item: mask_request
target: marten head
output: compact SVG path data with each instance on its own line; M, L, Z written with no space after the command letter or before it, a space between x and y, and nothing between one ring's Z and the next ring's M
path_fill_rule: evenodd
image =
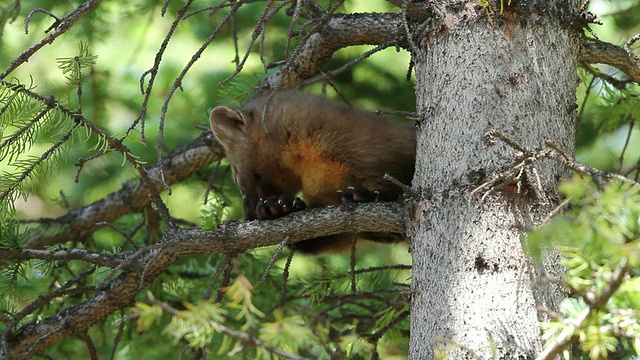
M236 109L225 106L218 106L211 111L210 118L210 125L214 135L224 148L228 159L232 167L234 179L238 185L242 188L241 184L239 181L237 172L238 166L243 160L247 158L247 150L254 146L253 141L254 138L250 133L253 121L252 114Z
M251 220L256 219L256 206L259 198L265 199L272 195L285 194L300 186L292 183L292 177L280 166L279 157L283 144L275 123L269 121L270 115L266 116L265 122L270 122L269 132L265 131L262 126L261 106L254 101L240 109L223 106L219 106L213 109L210 116L210 123L212 131L224 148L232 171L234 180L243 194L243 207L245 220Z
M247 220L255 219L255 208L258 197L256 185L260 180L256 177L259 172L256 168L257 163L253 160L256 154L258 143L256 136L252 131L254 120L252 114L240 109L236 109L225 106L218 106L211 111L210 118L210 125L214 135L224 148L233 174L234 181L240 189L245 200L243 205L245 218Z

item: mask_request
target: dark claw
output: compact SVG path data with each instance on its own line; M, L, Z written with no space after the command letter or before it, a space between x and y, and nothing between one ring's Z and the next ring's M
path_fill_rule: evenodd
M341 203L349 203L372 202L376 202L380 200L380 193L377 191L371 191L364 188L359 188L349 187L345 190L341 190L337 191L341 194Z
M292 205L293 205L293 207L292 211L298 211L306 209L306 203L302 200L299 198L295 198Z
M295 211L303 210L306 208L306 204L300 199L285 194L278 196L271 196L266 199L259 199L259 200L256 206L256 212L259 220L263 220L279 218Z

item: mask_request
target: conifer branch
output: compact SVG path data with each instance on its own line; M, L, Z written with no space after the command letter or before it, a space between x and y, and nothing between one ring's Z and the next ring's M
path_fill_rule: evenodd
M216 253L236 254L254 248L278 244L287 236L291 244L319 236L325 236L348 232L404 232L405 217L402 205L396 202L341 205L298 212L276 220L224 224L217 232L205 231L198 229L184 229L172 228L166 231L160 241L155 245L141 248L129 254L125 263L119 268L123 272L115 278L96 288L94 293L78 304L73 305L53 316L25 325L18 329L9 326L2 335L3 340L0 357L7 359L18 359L31 356L55 342L69 336L82 333L111 314L129 306L139 291L154 280L179 258L189 255ZM107 266L118 260L119 256L113 256L113 260L102 259L85 252L81 257L89 257L94 263L98 261ZM33 306L34 310L45 305L39 302ZM32 252L29 257L37 255Z
M154 185L156 180L149 174L144 166L120 140L110 135L104 130L82 115L70 109L66 106L52 97L46 97L22 86L14 86L16 85L0 79L0 85L12 91L18 92L38 101L58 111L76 122L74 129L80 125L88 129L94 134L107 143L109 147L121 153L130 164L138 171L145 186L148 190L148 195L153 203L157 206L160 215L167 224L172 224L173 222L166 207L159 195L158 191ZM70 131L61 142L66 141L71 135L72 131ZM5 194L0 194L1 198L7 198L9 193ZM46 155L56 149L51 149L45 153Z
M101 222L112 222L124 215L137 212L148 206L151 201L148 194L150 184L157 191L163 190L163 185L157 180L147 183L143 180L125 183L120 190L111 193L103 198L83 207L71 210L66 214L55 219L46 219L38 229L32 233L27 241L27 245L34 248L41 248L68 241L83 241L99 228ZM220 144L215 141L210 131L206 132L186 146L176 149L165 157L161 166L149 167L146 171L151 179L157 179L160 167L164 169L166 182L171 185L188 178L203 167L224 157L224 151Z
M326 62L336 51L342 48L355 45L382 45L394 42L398 47L411 51L412 47L407 29L421 26L420 24L440 20L438 13L433 7L409 2L406 14L408 18L403 18L403 14L389 13L335 14L302 41L291 58L284 66L265 81L264 87L270 89L281 89L294 87L301 82L319 73ZM605 64L615 67L624 73L630 81L640 84L640 57L630 51L628 47L620 46L585 37L580 40L578 59L585 64ZM401 7L406 2L397 0L387 0Z
M83 16L95 8L99 4L101 0L87 0L87 1L58 20L52 25L56 30L50 35L43 39L38 43L26 50L13 61L6 70L0 73L0 80L5 79L14 70L22 64L26 62L38 51L46 45L51 43L58 37L68 30Z

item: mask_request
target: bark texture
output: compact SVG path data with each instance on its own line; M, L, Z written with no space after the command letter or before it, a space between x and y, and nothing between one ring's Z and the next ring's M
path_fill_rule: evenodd
M456 359L478 358L531 359L541 348L538 306L553 308L560 291L541 280L546 269L535 269L524 253L521 244L525 229L535 225L550 210L556 185L563 172L561 167L550 162L534 163L535 169L498 188L489 188L475 197L470 194L474 188L509 168L517 153L502 144L487 148L484 135L495 128L521 146L540 147L546 139L552 140L568 153L573 154L576 72L577 36L561 24L572 11L577 11L576 1L568 1L549 6L545 13L537 12L533 1L520 13L511 13L489 25L485 19L472 20L465 24L459 23L429 39L418 39L420 53L415 57L417 104L421 124L418 134L418 157L413 188L422 195L427 207L416 227L413 245L413 286L410 359L432 359L441 351Z

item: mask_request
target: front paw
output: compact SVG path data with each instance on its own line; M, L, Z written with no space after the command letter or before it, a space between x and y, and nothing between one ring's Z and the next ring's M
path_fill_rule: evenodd
M355 188L353 187L349 187L345 190L339 190L338 192L341 197L341 202L344 204L349 203L372 202L376 202L380 201L380 193L377 191L371 191L361 187Z
M295 198L289 195L283 195L277 196L271 196L266 199L259 199L256 208L256 212L259 220L275 219L286 215L293 212L306 209L306 204L299 198Z

